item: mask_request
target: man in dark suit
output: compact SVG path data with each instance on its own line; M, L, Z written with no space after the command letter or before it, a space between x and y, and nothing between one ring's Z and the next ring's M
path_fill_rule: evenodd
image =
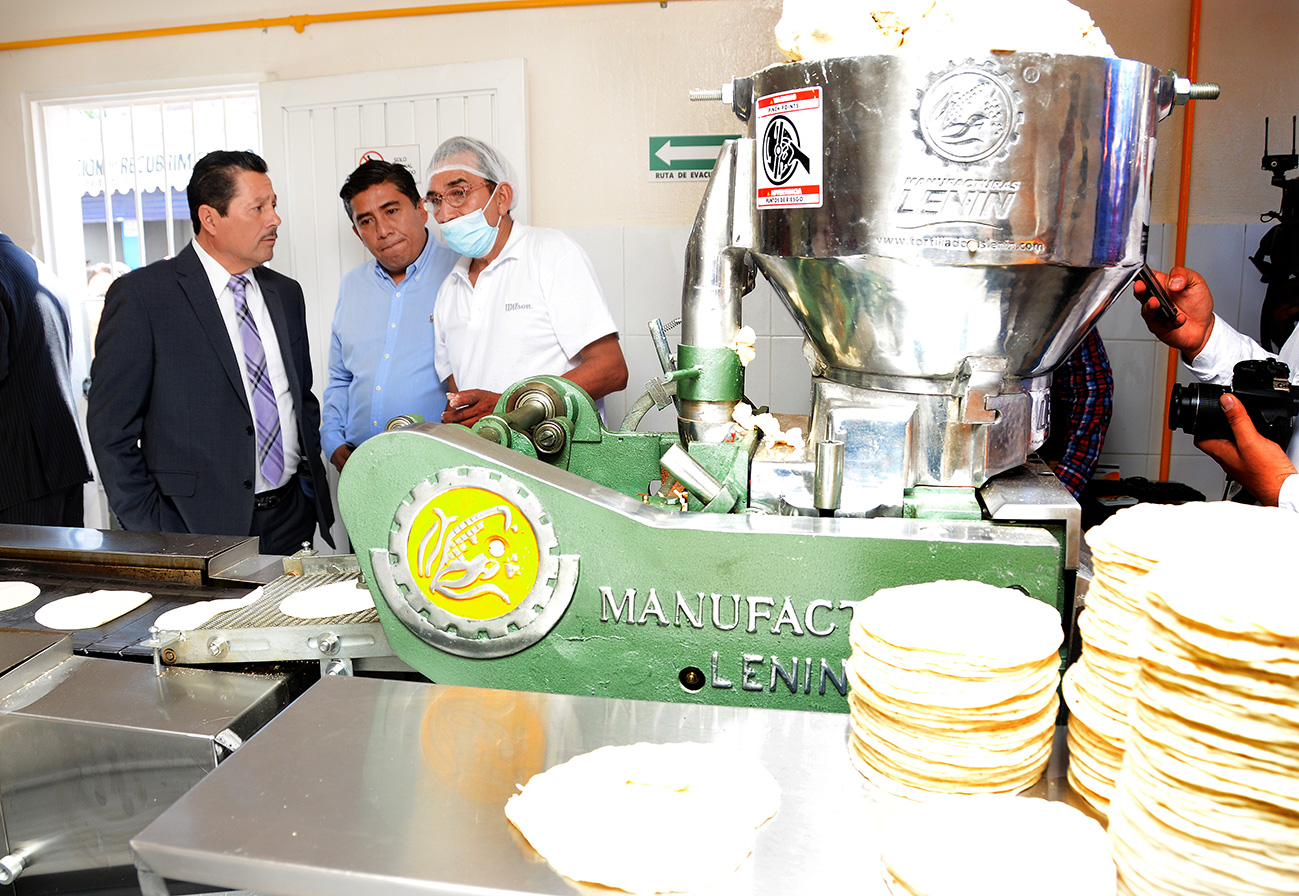
M320 406L313 392L302 289L296 281L261 266L272 258L280 218L265 162L254 153L221 151L208 154L195 165L187 191L195 238L180 254L125 275L109 289L97 335L88 418L90 442L112 509L125 529L259 536L262 553L288 555L312 538L317 522L327 543L333 518L319 441Z
M0 523L81 527L83 520L83 485L90 477L76 416L70 381L70 332L67 310L48 269L41 271L35 259L0 232L0 422Z

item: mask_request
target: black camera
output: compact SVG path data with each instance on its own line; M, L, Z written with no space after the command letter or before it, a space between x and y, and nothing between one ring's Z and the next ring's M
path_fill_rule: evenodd
M1256 428L1261 434L1284 447L1288 444L1293 426L1293 418L1299 411L1299 392L1290 386L1288 365L1275 359L1241 361L1233 368L1232 386L1204 384L1177 385L1173 387L1168 414L1168 427L1174 430L1180 429L1198 439L1232 439L1232 431L1219 403L1224 393L1232 393L1242 402Z

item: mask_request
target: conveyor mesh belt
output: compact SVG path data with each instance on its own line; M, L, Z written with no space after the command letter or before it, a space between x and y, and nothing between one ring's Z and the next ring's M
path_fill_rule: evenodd
M317 625L326 621L342 624L378 623L378 615L373 606L354 613L311 620L305 620L283 614L279 609L281 602L291 594L336 582L359 579L358 573L325 573L300 576L284 575L264 587L264 594L250 605L220 613L197 627L195 631L215 629L245 629L288 626Z

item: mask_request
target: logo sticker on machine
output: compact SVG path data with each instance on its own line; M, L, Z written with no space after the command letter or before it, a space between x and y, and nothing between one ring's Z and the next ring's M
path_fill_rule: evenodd
M422 593L432 604L463 619L480 621L504 616L522 602L537 581L538 538L527 516L518 507L495 492L479 488L448 489L430 499L417 514L407 536L406 555L412 577Z
M388 607L408 629L425 642L448 653L477 659L510 655L540 641L555 626L571 600L576 581L578 557L558 554L558 540L548 514L533 491L500 472L483 468L467 467L443 470L417 485L395 513L388 548L371 550L375 579Z
M815 86L765 96L758 99L756 106L759 162L757 169L756 207L760 209L782 207L822 207L824 194L823 162L822 158L823 126L822 87Z
M1009 86L994 72L971 65L953 68L942 75L924 93L918 112L920 133L929 150L947 160L959 163L975 163L995 156L1014 139L1019 118L1016 100Z

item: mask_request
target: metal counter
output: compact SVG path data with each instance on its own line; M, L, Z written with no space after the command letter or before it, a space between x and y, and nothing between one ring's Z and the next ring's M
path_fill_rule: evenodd
M839 892L848 880L862 896L888 893L872 859L889 818L908 803L869 786L848 762L847 715L690 705L505 691L367 679L327 678L317 684L131 841L145 896L168 894L168 879L279 896L360 896L364 894L571 894L588 889L557 875L504 818L503 803L531 775L600 746L640 742L704 741L721 743L760 760L782 786L781 812L760 831L754 853L734 875L709 893L772 894ZM673 851L708 848L708 830L628 830L626 850ZM1062 727L1047 774L1029 793L1084 806L1064 781L1065 757Z
M69 893L134 881L128 841L270 719L291 699L294 691L286 675L243 675L200 669L169 669L159 677L148 664L73 655L67 636L0 629L0 655L32 655L0 678L0 856L21 860L16 886L16 894Z

